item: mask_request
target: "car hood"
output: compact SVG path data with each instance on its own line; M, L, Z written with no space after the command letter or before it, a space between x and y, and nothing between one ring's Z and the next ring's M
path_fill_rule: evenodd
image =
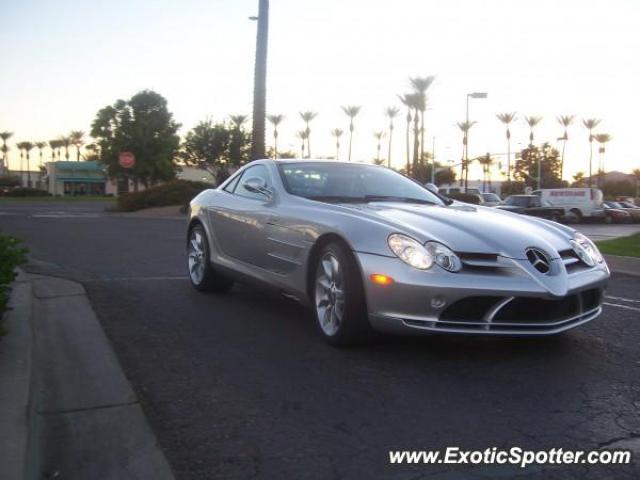
M443 243L456 252L475 253L492 253L510 258L525 259L525 249L532 247L539 248L553 258L559 258L558 251L571 248L569 242L575 232L571 229L556 223L492 208L455 203L448 206L440 206L378 202L362 205L342 205L346 208L359 210L360 215L369 217L373 220L382 221L398 231L423 242L431 240Z

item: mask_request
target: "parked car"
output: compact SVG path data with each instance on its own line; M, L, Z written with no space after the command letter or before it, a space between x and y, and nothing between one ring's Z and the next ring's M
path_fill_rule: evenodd
M604 223L630 223L633 221L633 217L629 211L624 209L619 205L615 202L605 201L607 202L603 202L603 207L605 214Z
M565 218L565 209L561 207L556 207L552 206L546 201L542 199L537 195L511 195L500 205L495 208L516 213L539 217L559 222Z
M502 204L502 201L498 195L494 193L490 192L482 192L481 195L484 201L483 205L486 206L490 207L494 207Z
M477 193L457 192L459 193L453 192L447 194L446 197L447 198L461 202L466 203L477 205L484 205L484 200L481 194Z
M629 202L625 201L617 201L619 202L615 202L619 205L619 207L629 212L634 222L640 222L640 207L637 206Z
M543 200L547 201L551 205L555 207L561 207L565 209L567 218L580 222L584 219L603 219L605 215L602 208L603 196L602 191L596 188L563 188L559 189L542 189L533 191L532 193L539 196Z
M444 199L415 182L387 168L372 165L330 161L296 160L257 160L241 168L217 188L206 190L191 201L186 238L188 275L193 286L200 291L225 292L238 280L262 283L311 307L319 331L330 344L345 345L368 338L372 330L395 333L449 333L492 335L549 335L568 330L596 318L602 312L603 291L610 273L596 246L585 236L568 227L495 209L471 206Z
M480 189L471 187L467 188L459 186L456 187L451 186L447 187L440 187L438 191L441 195L447 196L450 194L465 193L480 194Z

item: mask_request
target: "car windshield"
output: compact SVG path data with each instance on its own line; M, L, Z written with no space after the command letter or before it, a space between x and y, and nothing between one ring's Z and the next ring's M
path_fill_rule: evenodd
M514 206L527 207L530 203L531 197L521 196L510 196L504 201L505 205Z
M309 199L330 202L358 202L389 201L411 203L444 205L445 201L421 185L392 170L371 165L327 162L278 163L278 168L286 190L291 194Z
M492 193L482 193L482 195L483 199L487 202L500 202L500 199L496 194Z
M622 208L621 205L615 202L611 201L607 202L605 202L606 205L611 208Z

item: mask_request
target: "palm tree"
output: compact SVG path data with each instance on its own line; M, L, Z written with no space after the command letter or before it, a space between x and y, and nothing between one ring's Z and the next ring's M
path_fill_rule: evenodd
M592 183L592 160L593 152L592 145L594 138L592 133L593 129L597 127L600 124L601 120L594 118L590 118L586 119L583 119L583 126L589 130L589 142L590 146L589 165L589 173L588 186L591 187Z
M297 132L297 137L302 141L301 146L301 158L305 158L305 147L306 141L308 138L308 134L306 130L302 130Z
M343 130L338 128L336 128L330 132L335 137L336 141L336 160L339 160L340 144L340 138L343 134Z
M457 122L458 128L462 131L463 135L463 150L462 155L461 170L460 185L462 185L464 179L465 189L467 185L468 173L468 163L470 163L466 160L467 154L467 143L468 133L470 129L477 122L473 121L466 121L462 122ZM465 178L465 173L467 174Z
M511 173L510 150L510 144L511 134L509 126L512 122L516 120L517 115L516 112L504 112L496 115L499 120L504 124L506 128L507 150L507 182L511 182Z
M38 148L39 152L39 166L42 167L43 165L43 149L47 146L47 142L39 141L35 143L35 147Z
M539 124L542 119L542 117L536 116L525 116L524 118L530 129L530 136L529 134L530 145L533 145L534 139L534 128Z
M353 136L354 128L354 120L355 116L357 116L361 109L361 106L349 105L351 106L343 106L341 107L344 112L350 119L349 131L350 131L349 145L348 156L348 161L351 161L352 145Z
M69 161L69 148L71 144L71 138L67 136L60 136L59 140L61 147L64 147L65 151L65 157L66 161Z
M611 134L603 133L593 135L595 140L599 143L599 171L602 185L604 185L605 177L604 157L605 151L605 146L612 138Z
M411 163L411 154L410 137L410 133L412 118L412 109L414 108L415 100L415 94L405 94L399 96L401 103L407 107L406 124L406 164L405 171L406 175L410 175Z
M306 127L307 137L307 154L309 158L311 158L310 137L311 132L310 127L310 122L317 116L317 112L306 111L304 112L299 112L299 114L305 123Z
M239 115L230 115L230 119L232 123L233 128L239 130L246 121L248 117L247 115L243 115L237 114Z
M57 155L58 160L60 160L60 149L62 145L59 139L53 139L47 142L52 152L52 161L56 161L56 153Z
M269 21L269 0L259 0L259 10L257 19L256 50L255 60L254 81L253 118L251 145L251 160L265 158L266 99L267 54Z
M563 115L556 117L558 121L564 130L563 135L560 139L563 141L563 145L562 149L561 158L560 179L564 178L563 177L564 167L564 160L565 154L566 144L568 140L568 127L573 123L575 116L573 115Z
M640 169L634 169L632 172L633 177L634 175L636 185L636 189L635 196L636 198L640 197Z
M83 139L84 135L84 131L71 131L69 136L71 144L76 147L77 151L77 160L79 163L80 159L80 149L81 147L84 143Z
M269 121L272 125L274 130L273 129L274 143L274 159L278 158L277 142L278 138L278 127L280 123L284 120L284 115L280 114L275 115L268 115L267 117Z
M435 76L428 76L426 77L418 77L410 78L410 83L420 98L419 106L420 120L420 162L424 161L425 156L424 154L425 140L424 142L425 132L424 116L426 111L427 97L426 93L435 80Z
M385 114L389 120L389 125L388 129L389 133L388 149L388 153L387 164L388 168L391 168L392 139L394 127L393 121L400 111L397 107L393 106L385 108Z
M486 154L486 155L479 157L478 160L482 167L483 171L483 192L486 191L486 187L488 183L490 191L492 186L491 181L491 168L495 162L494 161L490 154Z
M582 172L580 171L573 175L573 177L572 177L574 181L573 186L582 186L584 179L584 172Z
M27 182L27 186L31 187L30 162L30 151L34 148L34 144L28 141L18 142L17 146L21 151L21 176L24 174L22 169L23 165L22 161L24 157L26 160ZM24 156L22 155L24 150Z
M13 135L14 132L4 131L0 133L0 138L3 143L1 148L3 156L2 160L2 164L0 170L6 169L6 170L10 169L8 167L7 152L10 150L6 143Z
M377 146L376 165L380 165L381 163L381 159L380 155L381 151L381 144L382 140L385 136L385 132L381 130L382 131L378 131L374 132L374 138L376 138L377 142Z

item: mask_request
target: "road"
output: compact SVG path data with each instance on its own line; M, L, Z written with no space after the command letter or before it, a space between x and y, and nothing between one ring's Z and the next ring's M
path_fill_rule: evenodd
M640 293L638 277L613 275L602 317L563 336L541 339L484 339L437 336L424 338L384 338L369 346L341 350L323 344L307 311L290 300L238 285L225 295L203 295L190 288L184 268L184 220L113 217L103 213L101 203L57 205L0 204L0 230L22 237L31 250L30 271L62 276L82 282L178 479L295 479L542 478L637 478L640 474ZM447 446L484 450L489 447L592 449L621 446L637 451L634 465L585 468L581 466L518 469L510 466L389 465L389 449L443 449Z

